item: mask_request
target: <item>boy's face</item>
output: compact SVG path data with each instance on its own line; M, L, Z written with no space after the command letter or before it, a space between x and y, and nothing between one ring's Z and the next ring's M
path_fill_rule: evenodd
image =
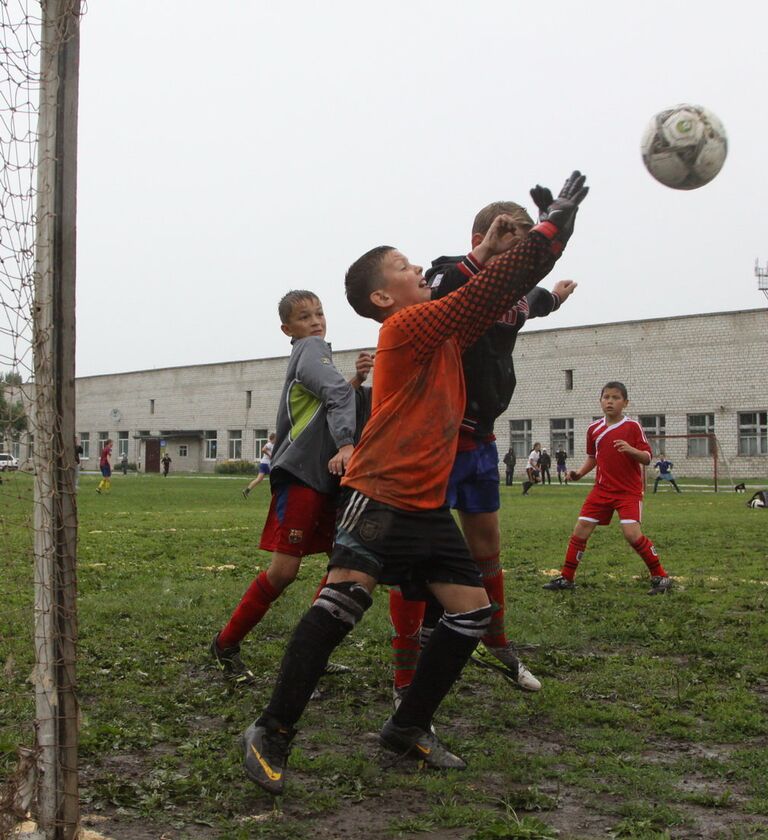
M600 400L601 408L604 414L608 418L619 418L628 404L629 400L623 396L620 390L615 388L606 388L601 395Z
M417 303L425 302L431 300L431 291L423 274L423 267L411 264L406 256L397 250L393 250L386 253L382 259L380 269L384 283L381 288L372 293L373 301L384 310L385 314L391 314L407 306Z
M300 339L311 336L318 336L324 339L326 335L326 320L321 302L316 298L307 298L294 304L288 321L280 326L284 334L294 339Z

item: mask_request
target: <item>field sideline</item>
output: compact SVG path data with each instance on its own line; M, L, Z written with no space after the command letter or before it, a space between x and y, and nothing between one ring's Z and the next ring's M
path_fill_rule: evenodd
M435 838L768 837L768 539L768 512L748 510L745 495L661 492L646 498L644 527L678 585L669 596L649 598L644 564L624 542L617 526L596 531L580 570L575 593L546 593L540 586L557 571L586 486L538 487L522 498L519 483L502 490L503 558L509 599L508 628L526 647L522 657L544 685L538 695L524 695L493 674L470 665L436 718L437 732L471 764L466 773L430 774L378 750L374 735L389 712L391 698L386 593L380 591L370 612L334 658L353 667L354 675L324 681L322 699L311 704L294 745L287 793L276 806L242 775L237 738L265 701L286 636L307 606L324 568L323 557L306 560L299 580L243 646L243 655L260 677L254 693L232 694L210 665L206 647L267 556L255 549L270 496L264 484L246 502L239 494L246 481L171 474L170 478L116 475L111 495L96 495L96 476L83 475L80 493L79 589L82 804L85 826L118 840L204 838L373 838L430 836ZM5 667L0 724L0 773L12 768L17 742L29 743L33 712L29 527L32 479L11 473L0 487L0 577L5 604L0 621L0 660Z

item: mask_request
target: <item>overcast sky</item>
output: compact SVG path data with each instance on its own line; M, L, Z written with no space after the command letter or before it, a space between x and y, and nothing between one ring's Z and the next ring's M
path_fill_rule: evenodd
M754 259L768 260L765 64L768 2L636 2L552 0L548 2L417 0L267 3L263 0L90 0L81 28L78 259L78 376L282 355L291 350L277 323L276 302L290 288L312 288L323 300L335 349L376 346L377 325L354 314L343 297L343 275L349 263L374 245L393 244L418 263L468 250L472 217L486 203L505 198L529 204L528 189L538 181L557 190L572 168L587 172L592 191L582 207L571 244L546 283L575 278L580 287L560 312L527 328L546 328L766 306L754 276ZM719 116L728 130L729 156L717 180L694 192L673 191L653 181L642 166L638 142L651 115L681 101L705 105Z

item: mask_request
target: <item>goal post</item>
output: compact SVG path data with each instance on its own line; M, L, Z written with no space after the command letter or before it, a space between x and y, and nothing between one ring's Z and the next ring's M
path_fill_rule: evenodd
M653 466L662 456L673 464L673 471L676 478L680 475L690 478L704 478L712 481L714 492L718 492L719 486L722 481L721 449L714 433L694 433L690 434L646 434L654 455L646 473L648 482L654 482L658 475Z

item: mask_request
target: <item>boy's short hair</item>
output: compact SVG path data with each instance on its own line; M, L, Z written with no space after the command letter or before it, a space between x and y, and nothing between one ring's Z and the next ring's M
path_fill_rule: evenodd
M628 398L628 392L626 386L622 382L618 381L610 381L604 385L601 391L601 398L606 389L615 389L619 391L622 395L622 396L626 401Z
M534 223L525 208L513 202L507 201L500 201L491 203L479 211L474 220L472 230L472 234L480 234L484 236L488 231L496 217L502 214L506 214L512 216L516 222L533 225Z
M356 260L348 269L345 276L345 291L348 302L359 315L377 320L381 319L381 314L376 306L370 300L371 293L383 286L383 277L380 269L384 256L388 253L395 250L394 246L383 245L371 249Z
M320 300L317 294L308 290L291 290L282 297L278 305L278 312L282 324L287 324L291 316L294 306L299 303L306 300Z

